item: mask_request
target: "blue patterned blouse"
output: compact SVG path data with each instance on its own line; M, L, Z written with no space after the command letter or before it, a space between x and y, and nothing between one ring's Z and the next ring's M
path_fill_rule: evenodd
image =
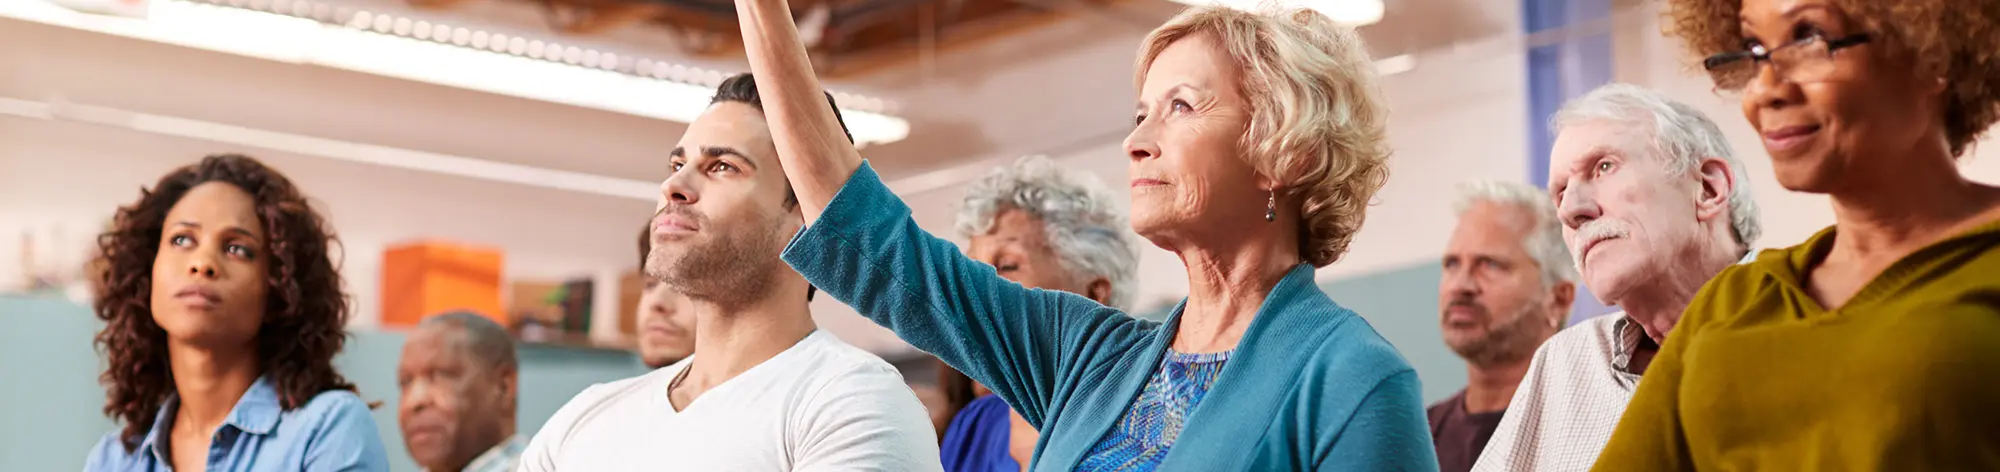
M1084 458L1076 470L1080 472L1154 470L1167 454L1182 430L1186 420L1212 386L1229 357L1230 352L1191 354L1168 351L1154 375L1149 379L1139 396L1124 413L1116 427L1106 433Z

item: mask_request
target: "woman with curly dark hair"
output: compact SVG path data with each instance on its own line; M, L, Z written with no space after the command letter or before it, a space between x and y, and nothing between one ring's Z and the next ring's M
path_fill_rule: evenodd
M91 452L86 471L162 470L387 471L387 458L369 409L331 364L344 342L348 302L329 252L332 237L324 222L287 178L251 158L221 154L169 173L135 203L118 211L113 229L99 238L102 268L96 312L106 325L96 338L109 363L101 378L109 390L105 412L123 423L124 429L107 434Z
M2000 116L2000 2L1943 0L1671 0L1670 29L1696 53L1718 89L1738 97L1749 124L1760 133L1780 184L1793 191L1828 195L1836 223L1796 247L1766 251L1754 262L1725 270L1703 288L1653 363L1595 469L1613 471L1680 470L2000 470L2000 381L2000 278L2000 189L1961 176L1955 162Z

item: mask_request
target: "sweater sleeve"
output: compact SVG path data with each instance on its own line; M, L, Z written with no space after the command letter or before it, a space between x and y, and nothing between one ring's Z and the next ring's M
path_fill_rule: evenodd
M811 283L918 348L933 355L994 391L1033 425L1041 427L1059 379L1076 369L1100 366L1124 349L1117 348L1138 341L1149 325L1079 295L1028 288L1002 278L991 267L964 256L954 244L927 233L916 224L909 208L885 186L866 162L848 180L813 225L801 231L783 253L783 259Z
M1439 465L1430 436L1428 422L1421 404L1421 386L1414 370L1405 370L1382 380L1363 398L1336 437L1328 454L1314 469L1325 471L1368 470L1375 471L1437 471Z

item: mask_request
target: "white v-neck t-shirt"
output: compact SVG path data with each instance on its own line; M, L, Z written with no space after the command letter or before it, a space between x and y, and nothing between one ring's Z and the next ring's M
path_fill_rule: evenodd
M692 357L634 378L590 386L568 402L536 433L520 460L521 472L674 471L941 471L938 441L926 410L893 366L822 331L816 331L792 347L702 394L678 412L668 398L668 385L696 358Z

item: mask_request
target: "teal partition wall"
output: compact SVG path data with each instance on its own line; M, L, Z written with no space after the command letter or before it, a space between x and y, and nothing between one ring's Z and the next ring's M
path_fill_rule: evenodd
M101 368L91 340L99 325L88 309L65 301L0 296L0 383L0 454L0 471L79 471L87 449L115 425L101 414L103 392L95 380ZM1438 324L1437 286L1441 273L1436 263L1421 263L1321 285L1333 300L1361 314L1418 369L1426 402L1441 400L1465 385L1464 363L1443 345ZM521 363L521 395L517 421L522 432L536 431L567 399L591 384L636 375L644 370L630 353L522 345L519 351ZM401 442L396 425L397 394L394 371L404 338L401 333L372 331L356 333L335 363L346 376L357 384L364 399L382 404L374 411L394 471L416 471Z
M0 447L0 471L80 471L87 449L115 425L100 413L105 394L96 381L101 368L91 340L100 325L86 308L64 301L0 296L0 383ZM591 384L635 375L644 371L634 355L624 352L529 346L519 348L521 389L517 422L521 432L534 432L569 398ZM335 364L358 388L363 399L381 404L373 411L394 471L417 471L401 442L396 416L398 393L394 373L404 337L400 332L356 332Z
M102 368L93 348L93 337L99 324L87 309L62 301L0 297L0 383L0 442L0 471L81 471L87 450L115 424L101 414L105 396L96 380Z
M1442 273L1438 264L1426 262L1323 284L1322 289L1336 302L1362 315L1386 339L1393 344L1417 370L1422 384L1426 404L1444 399L1463 388L1467 380L1464 362L1443 343L1439 320L1438 287Z

